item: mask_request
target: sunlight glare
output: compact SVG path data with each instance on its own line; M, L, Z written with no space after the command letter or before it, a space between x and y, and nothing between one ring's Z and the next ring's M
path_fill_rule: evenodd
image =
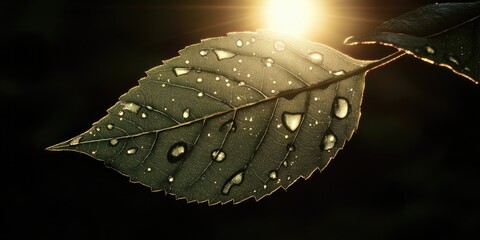
M303 36L307 34L310 29L314 24L318 27L318 21L319 17L322 13L317 3L319 1L309 0L267 0L264 7L266 20L265 18L267 28L277 31L283 32L295 35Z

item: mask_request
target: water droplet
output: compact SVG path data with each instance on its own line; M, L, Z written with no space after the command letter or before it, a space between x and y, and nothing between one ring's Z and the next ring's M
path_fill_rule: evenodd
M142 113L141 116L143 119L147 118L147 114L146 113Z
M269 174L269 178L273 180L276 179L277 179L277 172L275 171L271 171Z
M345 98L341 97L337 97L334 102L332 107L332 111L333 115L339 119L344 119L349 113L351 108L350 107L349 101Z
M80 136L73 138L69 143L70 146L75 146L79 144L82 137Z
M321 64L323 61L323 55L319 53L315 52L308 54L308 59L312 62L316 64Z
M199 97L203 97L204 94L201 92L200 92L196 95Z
M302 113L294 113L284 112L282 115L282 119L283 123L286 127L286 128L292 132L294 132L300 125L303 115Z
M287 135L285 135L284 138L287 139L290 137Z
M243 45L243 41L241 40L237 40L236 44L238 48L239 47L242 47Z
M273 59L268 57L269 58L262 58L262 60L261 60L264 64L266 67L270 67L273 66L274 62L274 61Z
M237 173L232 176L229 181L227 181L223 187L222 192L222 194L227 195L230 191L232 186L236 185L240 185L242 183L243 179L243 171L238 173Z
M201 78L197 78L197 82L200 83L204 80Z
M322 141L321 148L321 149L325 151L329 151L334 148L337 141L337 139L335 135L329 130L328 130L325 135Z
M137 152L137 148L132 148L128 150L127 149L127 154L130 155L132 155L136 153Z
M177 77L183 75L188 74L190 72L190 68L178 67L174 68L173 69L174 73Z
M251 39L252 44L253 43L257 40L253 37Z
M274 49L278 51L284 51L286 47L285 43L282 41L277 40L277 41L274 42Z
M97 127L96 130L96 131L100 132L98 131L101 131L101 128Z
M425 49L428 54L433 54L431 55L435 54L435 49L429 46L426 46Z
M276 128L277 126L277 129L281 128L282 124L277 124Z
M205 49L203 51L202 49L199 53L200 55L204 57L205 56L207 56L209 51Z
M179 161L184 159L186 156L188 151L188 147L186 143L182 142L178 142L171 146L171 147L168 152L167 157L168 161L172 163L175 163Z
M234 120L232 119L230 119L230 120L224 123L219 129L220 132L225 133L228 131L233 132L237 131L236 130L236 124Z
M452 56L449 56L448 59L449 61L457 65L460 65L460 63L458 59Z
M237 68L235 67L234 66L233 71L237 71Z
M287 145L287 151L290 152L294 152L296 149L295 145L291 143Z
M237 55L234 53L223 50L213 50L214 52L217 56L217 58L219 61L225 59L229 59L234 57Z
M187 61L186 59L185 64L189 64L190 63L188 59Z
M464 67L464 70L466 71L470 71L472 70L468 67Z
M149 166L147 169L148 172L151 172L152 170Z
M251 74L247 74L247 77L250 78L251 76Z
M165 88L166 86L166 84L162 84L162 87Z
M112 139L109 141L110 145L114 146L118 144L118 140L116 139Z
M343 70L341 70L332 72L330 73L336 76L344 75L347 73Z
M215 79L217 81L221 80L219 79L221 78L217 76Z
M114 125L112 124L108 124L107 127L107 129L112 130L114 127Z
M170 183L174 182L174 177L172 176L168 176L168 182Z
M245 84L246 83L242 81L238 83L238 86L244 86Z
M119 111L118 115L121 116L125 115L124 114L124 112L123 111Z
M186 119L188 118L190 114L190 110L189 109L185 109L187 110L184 110L183 114L183 118Z
M92 151L91 153L92 155L96 155L96 152L98 151Z
M311 66L310 65L309 70L313 70L313 67Z
M284 162L283 160L283 165L284 167L288 167L288 162L286 159Z
M212 159L218 162L220 162L224 160L225 160L226 156L225 152L224 152L220 150L214 150L211 155L212 155Z

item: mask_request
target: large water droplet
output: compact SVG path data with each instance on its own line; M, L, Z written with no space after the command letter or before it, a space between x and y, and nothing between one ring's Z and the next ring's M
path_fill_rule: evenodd
M243 45L243 41L241 40L237 40L236 44L238 48L239 47L242 47Z
M225 160L226 156L225 152L224 152L220 150L214 150L211 155L212 155L212 159L215 161L220 162L224 160Z
M169 162L174 163L184 159L185 158L187 154L188 148L187 144L183 142L178 142L173 145L172 145L167 154L167 158Z
M232 58L236 56L236 54L234 53L223 50L213 50L216 55L217 55L217 59L220 60Z
M336 136L329 130L328 130L325 135L322 141L321 146L320 146L323 151L329 151L335 147L337 140Z
M282 41L277 40L277 41L274 42L274 49L278 51L284 51L286 48L286 46L284 42Z
M332 112L335 117L339 119L344 119L349 113L351 108L350 107L349 101L345 98L341 97L337 97L334 102L332 108Z
M244 171L237 173L231 177L229 181L227 181L223 187L222 192L222 194L226 195L229 193L232 186L241 184L243 180L243 175Z
M232 119L230 119L230 120L226 122L223 124L222 125L219 129L220 132L225 133L228 131L233 132L235 132L236 128L236 124L234 120Z
M312 62L316 64L321 64L323 61L323 55L319 53L315 52L308 54L308 59Z
M137 152L137 148L132 148L128 150L127 149L127 154L130 155L132 155L136 153Z
M300 125L303 115L302 113L294 113L284 112L282 115L282 119L283 123L286 127L286 128L292 132L294 132Z
M109 141L110 145L114 146L118 144L118 140L114 138L115 139L112 139Z
M277 179L277 172L275 171L271 171L269 174L269 178L273 180L276 179Z
M274 62L274 60L272 58L268 57L266 58L262 58L262 60L261 60L264 64L266 67L270 67L273 66Z
M179 76L187 74L190 72L190 68L178 67L174 68L173 67L174 74L177 76Z
M80 136L73 138L69 143L70 146L75 146L79 144L82 137Z
M183 113L183 118L186 119L188 118L190 114L190 110L188 109L186 109Z
M202 56L204 56L208 55L208 53L209 51L205 49L203 50L202 50L198 53Z

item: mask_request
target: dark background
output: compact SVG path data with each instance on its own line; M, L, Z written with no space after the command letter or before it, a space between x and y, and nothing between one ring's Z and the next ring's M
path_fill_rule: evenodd
M258 1L185 0L167 1L115 1L17 0L0 3L0 106L2 126L2 228L0 239L13 239L32 234L37 239L175 239L179 238L242 239L398 239L414 238L443 239L479 235L480 189L478 148L480 129L480 87L450 71L407 56L369 73L358 131L323 173L316 173L307 181L300 180L286 191L280 190L258 202L251 199L239 205L209 206L205 204L191 204L162 193L152 193L142 185L129 183L128 178L85 155L71 152L46 152L44 148L79 134L104 115L106 109L114 104L119 96L135 85L147 70L177 55L177 51L204 38L220 36L232 31L252 31L263 27ZM341 44L347 36L363 33L388 19L435 1L419 0L331 0L326 22L311 30L307 37L311 40L327 44L357 58L372 59L384 56L394 50L381 46L345 46Z

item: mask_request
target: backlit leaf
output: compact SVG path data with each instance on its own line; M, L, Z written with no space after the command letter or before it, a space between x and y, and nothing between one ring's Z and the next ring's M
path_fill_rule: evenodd
M360 37L350 37L344 42L347 44L356 44L361 43L365 44L378 42L387 45L391 45L428 62L447 67L459 74L477 83L480 79L480 1L469 3L451 3L433 4L424 6L395 18L389 20L383 23L372 32Z
M232 202L237 203L252 197L258 200L279 188L287 188L300 177L307 178L317 169L322 170L351 137L358 124L366 71L380 63L356 60L324 45L267 31L232 33L225 37L208 39L180 51L180 56L167 61L162 65L149 70L138 86L131 89L108 111L108 115L98 121L85 133L49 148L49 150L66 150L84 153L104 162L108 166L131 178L131 182L138 182L150 187L153 191L162 190L179 198L212 204Z

